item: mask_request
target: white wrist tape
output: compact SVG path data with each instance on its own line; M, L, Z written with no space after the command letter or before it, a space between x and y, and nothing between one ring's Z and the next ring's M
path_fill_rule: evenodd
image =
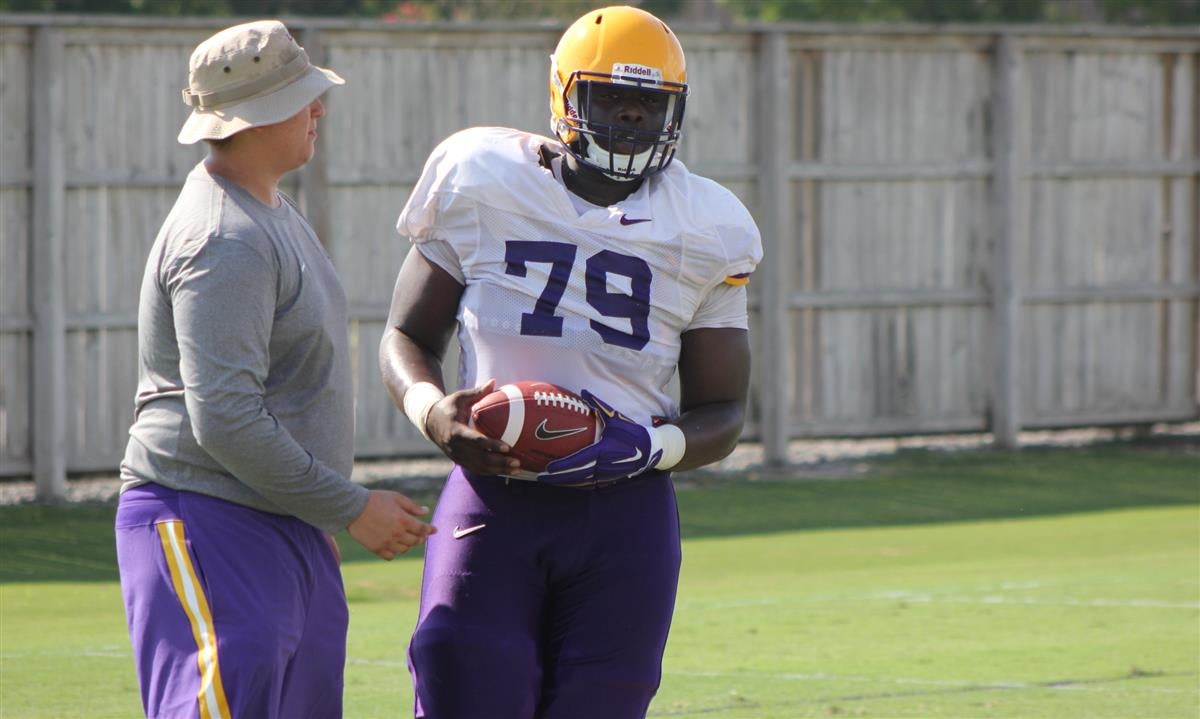
M654 467L658 469L669 470L680 462L684 455L686 448L686 439L684 433L678 426L670 424L664 424L660 426L648 428L651 438L653 452L657 448L662 449L662 455Z
M406 392L403 399L403 406L405 414L425 438L429 439L426 425L428 416L433 406L445 396L444 392L435 385L429 382L418 382L410 387Z

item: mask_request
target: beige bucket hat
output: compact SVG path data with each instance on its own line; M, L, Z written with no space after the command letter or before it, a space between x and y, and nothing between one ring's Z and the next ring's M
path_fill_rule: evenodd
M312 65L305 50L298 45L284 25L277 20L265 20L238 25L222 30L199 45L190 57L188 85L183 91L183 102L193 109L178 136L179 143L191 144L204 139L223 139L247 128L279 123L295 115L332 86L344 84L344 80L333 71Z

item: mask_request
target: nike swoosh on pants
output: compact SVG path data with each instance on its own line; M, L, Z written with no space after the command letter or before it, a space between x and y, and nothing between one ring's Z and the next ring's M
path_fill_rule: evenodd
M453 537L457 539L461 538L486 527L486 524L479 524L471 527L463 528L456 526L452 533Z

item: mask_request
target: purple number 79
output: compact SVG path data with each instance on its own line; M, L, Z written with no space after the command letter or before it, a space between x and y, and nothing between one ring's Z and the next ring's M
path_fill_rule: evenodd
M607 343L640 351L649 341L650 292L652 273L647 263L640 258L605 250L588 258L585 267L586 302L605 317L625 318L630 321L631 333L615 328L593 319L589 325ZM527 277L527 263L551 264L547 283L535 304L533 311L521 314L521 335L558 337L562 335L563 317L554 314L565 292L577 252L576 245L556 242L508 241L506 245L506 274ZM630 293L612 292L608 289L608 275L624 276L630 279Z

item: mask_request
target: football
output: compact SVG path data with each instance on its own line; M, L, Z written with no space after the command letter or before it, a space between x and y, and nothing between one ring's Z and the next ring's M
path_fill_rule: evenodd
M533 473L542 471L549 462L569 455L595 442L598 435L599 423L591 407L576 394L559 386L539 381L520 381L499 387L474 405L471 416L472 426L481 433L504 442L512 448L511 454L521 462L522 476L529 478Z

